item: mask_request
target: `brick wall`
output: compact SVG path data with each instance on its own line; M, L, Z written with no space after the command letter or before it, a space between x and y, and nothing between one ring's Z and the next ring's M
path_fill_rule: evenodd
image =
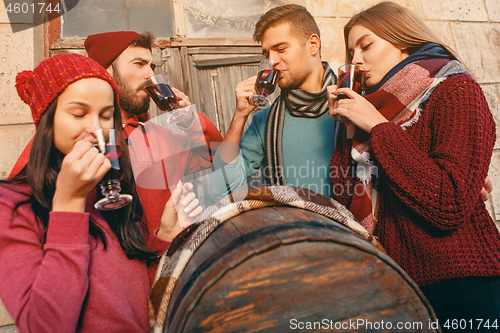
M484 90L497 124L500 124L500 2L496 0L397 0L396 2L414 11L426 21L434 32L458 52ZM25 69L31 69L40 59L41 38L37 38L37 29L30 29L13 34L10 27L3 1L0 2L0 178L7 176L22 150L31 137L34 131L31 119L29 108L20 101L14 87L16 73ZM344 53L342 30L343 26L353 14L378 2L370 0L359 1L347 0L299 0L290 2L305 5L316 18L322 33L322 57L331 63L332 69L343 63ZM498 225L500 218L500 142L496 143L489 174L493 182L494 190L487 206ZM16 331L11 318L0 302L0 333ZM26 24L32 26L32 22L20 22L16 24Z

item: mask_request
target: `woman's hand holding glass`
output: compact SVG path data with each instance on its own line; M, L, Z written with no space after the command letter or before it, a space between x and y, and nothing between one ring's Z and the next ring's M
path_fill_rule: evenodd
M52 211L63 211L84 212L86 199L88 194L101 180L111 167L111 163L104 155L99 153L99 151L91 142L94 138L88 137L86 139L76 142L71 152L66 155L62 161L61 168L56 181L56 190L53 198L52 207Z
M330 116L335 118L338 116L342 117L338 121L345 123L346 125L350 122L362 130L368 133L378 124L388 121L369 101L351 89L347 88L343 88L337 89L336 84L331 86L327 87L328 94L329 112ZM338 95L344 95L350 98L339 99Z
M186 227L192 223L202 213L203 209L199 204L199 201L193 191L192 193L193 185L189 183L182 184L180 180L174 192L173 190L170 198L167 202L162 215L160 228L157 234L158 237L166 241L171 241Z

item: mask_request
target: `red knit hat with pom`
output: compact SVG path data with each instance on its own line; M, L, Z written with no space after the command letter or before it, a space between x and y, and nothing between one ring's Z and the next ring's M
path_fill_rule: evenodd
M76 54L59 54L44 60L32 71L24 71L18 74L16 78L16 87L18 94L23 101L30 106L35 126L38 127L39 120L50 104L61 93L72 83L85 78L99 78L108 82L112 87L118 100L118 89L113 79L103 67L93 60L87 57ZM33 137L25 148L16 162L9 176L11 178L18 174L26 165L28 161L33 140Z
M99 78L108 82L112 87L117 97L118 95L118 90L114 81L108 72L95 61L87 57L77 54L58 54L42 61L33 71L24 71L16 75L16 87L18 94L23 101L30 106L36 128L42 115L57 96L67 88L72 83L84 78Z
M88 36L84 43L84 45L89 57L95 60L105 68L108 68L117 57L136 39L141 36L139 33L131 31L117 31L115 32L109 32L91 35Z

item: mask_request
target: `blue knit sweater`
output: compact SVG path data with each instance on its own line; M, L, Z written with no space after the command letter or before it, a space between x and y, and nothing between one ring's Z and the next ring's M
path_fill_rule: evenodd
M326 113L317 118L292 117L286 108L283 136L283 158L284 162L283 169L287 185L306 188L324 195L332 196L329 174L329 161L335 147L335 134L336 122ZM257 172L260 167L264 166L262 171L266 173L265 160L265 131L269 108L256 113L253 117L252 122L242 138L240 145L240 152L237 160L231 163L226 163L222 160L218 151L214 158L213 165L215 170L210 179L212 191L218 195L227 194L227 183L233 192L246 183L248 178ZM226 183L221 168L226 174Z

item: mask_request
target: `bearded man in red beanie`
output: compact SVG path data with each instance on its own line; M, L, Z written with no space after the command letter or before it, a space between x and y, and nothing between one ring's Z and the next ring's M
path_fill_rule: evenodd
M184 134L175 134L171 130L149 122L149 97L144 89L150 83L148 78L153 75L154 66L151 52L153 36L149 33L141 34L131 31L119 31L90 35L85 42L85 47L89 57L95 60L109 72L117 83L124 130L128 145L138 192L141 199L150 234L159 226L164 207L173 190L185 175L210 167L212 160L212 150L216 150L222 139L219 131L207 117L199 113L192 113L178 124ZM188 97L180 91L172 87L178 101L179 107L185 107L191 104Z

